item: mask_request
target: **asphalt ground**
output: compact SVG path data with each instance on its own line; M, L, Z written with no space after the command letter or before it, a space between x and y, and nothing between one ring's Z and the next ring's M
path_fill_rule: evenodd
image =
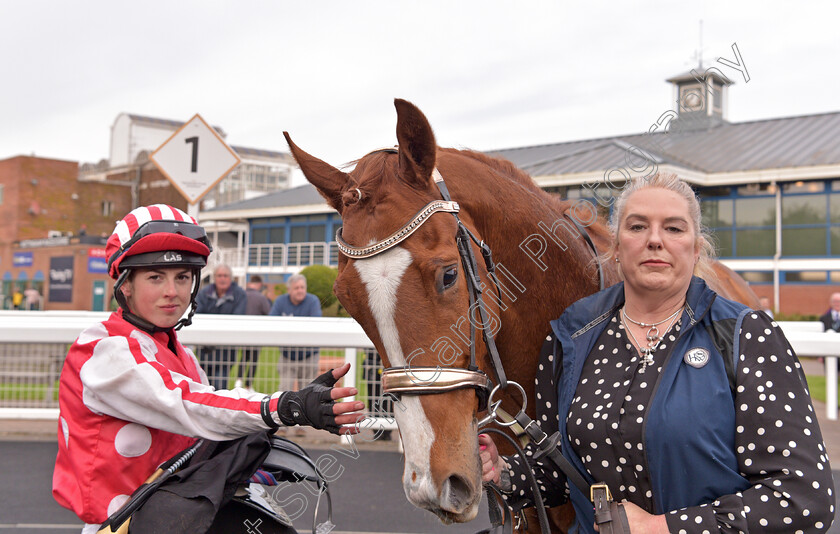
M347 446L340 444L334 436L322 431L307 429L305 435L292 437L308 450L313 459L329 453L338 460L341 473L330 486L332 495L334 534L399 533L475 533L488 526L486 503L482 502L478 518L473 522L461 525L443 526L432 514L415 508L407 502L401 487L402 459L397 442L392 440L358 441L359 457L347 453ZM56 423L51 421L4 420L0 424L0 532L11 531L37 534L79 532L82 525L72 512L62 508L53 500L50 492L52 471L56 452ZM827 420L825 404L814 400L814 406L833 470L836 496L840 490L840 422ZM314 497L306 499L306 509L294 523L299 532L310 532L315 502ZM814 359L802 359L807 375L824 374L821 364ZM840 520L836 519L828 534L840 534Z
M367 447L354 458L335 449L345 449L340 445L335 448L325 447L322 442L306 446L313 460L330 453L337 461L330 470L333 481L330 486L333 508L334 534L402 533L475 533L489 526L486 507L483 502L476 520L467 524L444 526L431 513L415 508L407 502L401 486L402 456L394 447ZM82 524L73 513L59 506L51 497L51 478L57 447L55 440L0 440L0 532L36 534L54 533L64 534L81 532ZM283 489L277 500L291 503L283 508L291 515L296 512L302 514L293 522L300 533L311 532L316 499L315 492L297 484ZM326 501L321 499L319 518L325 520Z

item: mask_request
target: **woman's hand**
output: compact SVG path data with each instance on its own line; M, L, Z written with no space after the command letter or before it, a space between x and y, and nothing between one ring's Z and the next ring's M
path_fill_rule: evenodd
M506 464L499 454L494 442L490 436L486 434L479 434L478 438L481 464L482 464L482 482L492 482L499 484L501 470L506 468Z
M622 501L627 516L631 534L669 534L666 520L664 515L654 515L649 513L640 507L626 500ZM594 530L599 531L597 523Z

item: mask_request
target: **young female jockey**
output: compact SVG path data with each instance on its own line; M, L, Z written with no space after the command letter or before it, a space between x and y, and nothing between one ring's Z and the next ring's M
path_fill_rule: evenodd
M75 512L86 524L83 533L94 532L163 462L201 438L222 441L287 425L307 425L337 433L354 433L353 427L340 427L357 421L362 402L334 402L339 399L356 393L356 389L331 387L349 370L349 364L319 377L299 392L277 392L267 395L242 389L218 390L212 388L193 353L179 343L175 330L192 322L201 269L205 265L211 249L204 229L182 210L160 204L134 209L116 227L106 244L110 276L116 280L114 292L120 308L106 320L83 331L68 353L61 375L59 393L60 413L58 435L59 447L53 479L53 495L59 503Z

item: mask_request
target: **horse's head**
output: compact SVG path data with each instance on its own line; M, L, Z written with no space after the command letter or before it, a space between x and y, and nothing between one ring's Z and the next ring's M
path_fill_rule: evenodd
M442 212L421 213L443 197L434 180L438 153L432 129L425 117L413 104L396 99L398 148L370 153L358 161L353 171L346 173L300 150L286 134L292 152L306 177L342 216L343 226L338 241L342 248L334 290L341 303L363 327L388 367L409 367L399 377L404 385L444 386L452 379L451 375L417 371L418 367L467 368L470 364L470 323L498 329L498 307L490 300L486 323L470 310L468 283L456 243L457 226L453 203L438 205ZM413 504L436 513L444 522L464 522L475 518L481 494L481 472L477 451L476 422L480 403L476 388L458 384L455 389L431 386L427 394L408 393L400 396L394 410L405 449L403 484L406 495ZM485 344L477 342L478 364L484 362ZM452 161L441 171L446 175L460 172ZM459 215L467 226L472 226L468 213ZM410 226L417 214L421 221ZM385 240L402 230L396 239Z

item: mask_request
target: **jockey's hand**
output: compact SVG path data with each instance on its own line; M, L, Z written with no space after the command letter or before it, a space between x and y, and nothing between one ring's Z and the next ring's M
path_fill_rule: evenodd
M502 457L499 456L498 451L492 438L486 434L479 434L478 438L479 446L479 454L482 467L482 482L489 482L500 483L500 476L502 469L506 469L506 464Z
M357 434L360 428L357 423L364 419L364 415L360 412L365 406L361 401L334 402L346 396L356 395L357 389L346 387L337 388L333 387L350 369L349 362L343 366L322 374L298 392L284 392L279 399L277 411L280 419L286 426L303 425L326 430L335 434ZM341 427L349 424L354 424L350 427Z

